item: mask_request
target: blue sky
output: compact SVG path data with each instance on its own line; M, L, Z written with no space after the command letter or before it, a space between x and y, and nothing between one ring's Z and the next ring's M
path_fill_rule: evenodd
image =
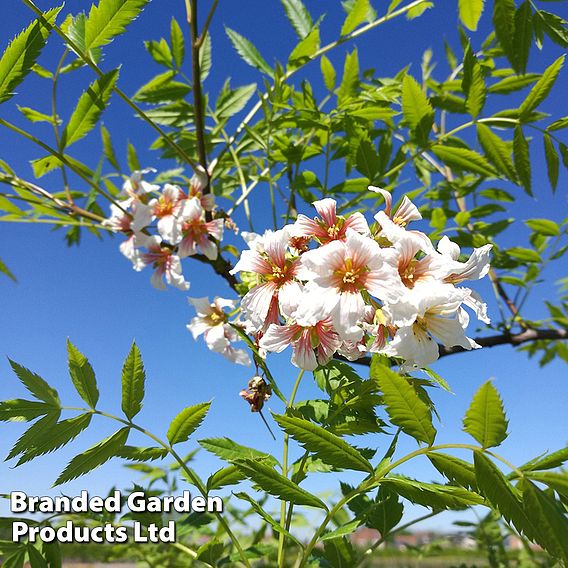
M148 376L145 405L137 421L163 436L172 417L185 406L213 398L211 413L195 438L227 435L239 442L280 455L281 439L275 444L258 418L237 395L252 374L250 369L234 366L193 340L185 326L193 315L185 294L173 289L161 293L150 286L150 272L136 273L118 251L119 239L100 241L85 235L80 247L67 249L61 232L42 225L0 224L0 256L17 276L19 284L0 279L0 351L44 376L58 389L65 404L76 405L80 402L67 375L65 341L68 336L90 359L97 373L101 395L100 409L120 413L120 367L134 337L142 350ZM554 450L566 444L568 436L565 410L568 402L565 365L557 361L540 370L537 362L505 346L443 359L433 367L450 382L455 395L441 391L434 394L443 423L438 426L440 443L465 442L468 438L461 430L461 419L476 388L492 376L505 401L512 433L500 451L514 463L521 463L546 450ZM204 87L214 95L229 74L234 86L260 81L259 74L238 59L222 29L225 24L253 40L269 63L284 60L296 41L278 0L250 0L245 3L222 0L211 28L213 40L213 70ZM375 67L380 75L390 75L411 62L411 70L418 78L422 51L430 46L443 70L443 39L457 43L457 12L452 1L413 22L400 20L378 28L357 41L362 68ZM159 71L145 52L142 41L167 36L172 13L184 24L183 0L175 2L151 2L141 18L132 25L128 34L105 48L104 69L122 64L120 87L130 94ZM22 490L34 495L52 493L50 486L69 459L113 431L114 425L99 418L74 444L15 470L0 462L1 491ZM551 195L538 143L534 171L535 199L522 195L509 212L518 218L547 217L559 221L567 215L566 171L562 171L556 196ZM163 170L173 166L145 149L156 137L116 98L103 118L123 158L127 139L134 143L144 164ZM113 461L93 473L60 489L70 495L86 489L95 494L106 493L112 485L128 486L131 473ZM0 157L10 163L23 178L33 179L28 161L40 156L35 148L3 131L0 135ZM191 284L190 296L230 295L229 288L206 267L190 261L184 267ZM338 2L306 1L314 18L327 11L322 27L323 42L331 40L340 28L343 15ZM17 104L48 112L49 100L45 82L31 76L21 88ZM548 283L538 286L525 315L530 318L544 315L543 300L554 294L553 281L566 275L559 265L547 271ZM13 2L8 15L0 20L2 46L32 18L23 4ZM90 71L82 70L61 87L61 108L71 110L82 89L93 79ZM4 359L0 360L0 398L12 398L26 394ZM544 109L558 116L565 115L568 74L565 69ZM282 390L289 395L295 374L286 354L270 359ZM95 167L100 150L97 135L76 145L76 156ZM542 71L560 52L548 42L544 58L533 50L528 70ZM0 454L5 455L23 428L16 424L1 425ZM415 461L401 472L423 479L438 478L424 461ZM202 450L194 467L205 476L223 465ZM41 62L52 69L60 50L59 39L53 36ZM525 246L527 235L519 221L504 243ZM319 397L310 376L305 376L298 398ZM313 63L298 75L320 84L319 64ZM23 124L12 103L0 106L0 116ZM305 484L314 490L334 487L334 482L315 476ZM271 225L268 212L263 216L261 196L255 229L260 230ZM472 34L474 44L480 44L488 28L489 14L483 16L479 32ZM445 515L430 521L428 526L445 529L455 516ZM390 439L376 436L363 442L385 451ZM56 173L42 180L48 190L59 190L60 177ZM330 58L339 71L347 46L332 52ZM51 130L45 126L36 131L51 143ZM84 0L71 3L75 12L91 5ZM490 286L482 283L477 288L492 301ZM280 402L275 398L267 405L276 412L283 411ZM519 194L521 190L498 181L495 185ZM498 317L495 301L490 302L492 317ZM57 5L52 0L40 3L43 9ZM415 443L409 439L402 448L414 449ZM507 104L514 107L520 98L515 96ZM133 435L131 443L145 444ZM191 442L180 453L195 447ZM337 170L335 183L342 179Z

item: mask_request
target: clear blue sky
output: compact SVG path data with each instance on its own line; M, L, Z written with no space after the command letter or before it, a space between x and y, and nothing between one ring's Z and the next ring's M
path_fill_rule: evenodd
M228 435L237 441L280 455L281 439L274 443L259 419L238 396L252 374L250 369L232 365L193 339L184 327L193 315L184 294L173 289L161 293L150 286L150 272L135 273L118 251L119 239L98 241L86 234L79 248L66 248L61 233L43 225L0 224L0 256L17 276L19 284L0 279L0 351L44 376L58 389L65 404L80 403L67 375L65 341L69 336L90 359L97 373L101 394L100 409L120 412L120 368L134 337L142 350L148 377L145 406L137 421L163 436L172 417L185 406L213 398L211 413L195 438ZM461 419L476 388L491 376L505 400L512 434L501 449L514 463L521 463L541 452L562 447L568 439L566 413L568 394L566 366L558 361L541 370L537 363L505 346L446 358L433 367L451 383L455 394L434 393L443 422L438 426L440 442L460 442L468 439L461 429ZM222 29L225 24L253 40L269 62L285 60L296 39L277 0L250 0L244 3L222 0L211 28L213 40L213 68L205 89L215 95L228 74L234 86L259 81L259 74L238 59ZM357 41L362 69L373 67L388 77L410 62L417 77L423 49L431 47L443 70L443 38L456 45L457 2L447 0L415 22L399 21L384 25ZM130 94L160 70L152 63L141 42L167 36L171 14L184 21L183 1L152 3L126 35L105 48L104 69L122 64L120 87ZM50 486L69 459L113 431L114 425L99 418L78 441L62 450L17 469L0 463L1 492L19 489L34 495L53 493ZM519 219L548 216L558 221L566 216L567 174L562 170L556 197L549 190L539 143L534 171L535 199L521 195L509 213ZM173 166L146 150L155 136L116 98L103 118L123 158L127 138L136 145L143 164L162 170ZM60 489L70 495L86 488L95 494L106 493L111 486L127 487L131 473L115 461ZM33 179L28 161L41 155L34 148L4 131L0 133L0 157L10 163L23 178ZM189 261L184 267L191 284L190 296L230 295L228 287L205 266ZM328 11L321 30L324 43L332 39L340 27L343 15L338 2L306 1L315 18ZM17 103L49 113L47 84L31 76L21 88ZM32 18L22 3L13 2L0 22L1 47ZM544 315L543 300L555 293L552 281L566 275L559 265L547 273L549 283L538 286L525 316L535 318ZM68 112L93 75L85 69L61 87L61 108ZM26 393L3 358L0 362L0 399L22 396ZM282 390L289 394L296 371L287 363L290 353L270 359ZM543 108L565 116L568 72L564 70L552 96ZM100 151L97 135L76 144L76 156L94 167ZM5 455L23 429L20 424L1 424L0 454ZM528 70L541 72L560 52L547 41L545 59L533 50ZM440 478L425 462L415 461L402 472L423 479ZM205 476L223 464L202 450L194 467ZM40 63L52 69L60 48L59 39L53 37ZM519 220L504 244L526 244L526 234ZM299 398L319 397L310 375L305 377ZM312 63L299 76L320 83L319 63ZM10 103L0 106L0 116L24 124ZM488 28L489 14L485 14L473 41L479 46ZM447 515L430 520L429 527L446 528L455 516ZM313 489L334 487L316 475L305 484ZM60 179L57 173L43 179L47 189L58 191ZM499 316L488 285L477 287L489 299L493 318ZM384 451L390 439L375 437L363 441ZM330 54L335 66L341 70L345 46ZM262 230L272 222L258 210L255 229ZM75 12L91 4L83 0L68 4ZM51 142L51 130L45 125L36 132ZM280 413L282 404L275 398L267 406ZM497 181L497 185L518 194L522 191ZM58 2L43 0L41 8L54 7ZM147 443L133 435L129 443ZM516 96L508 104L513 108L519 100ZM403 444L411 450L414 441ZM412 516L420 512L409 507Z

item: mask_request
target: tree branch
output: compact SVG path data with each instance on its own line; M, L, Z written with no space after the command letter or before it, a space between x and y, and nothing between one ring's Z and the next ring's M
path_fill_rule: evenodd
M541 340L546 340L550 341L559 340L568 340L568 329L559 328L557 329L535 329L529 328L517 334L511 334L507 333L485 337L479 337L475 338L476 343L483 347L493 347L501 345L512 345L517 346L526 343ZM468 351L460 346L446 347L439 345L439 356L442 357ZM371 362L371 357L366 357L350 362L366 366L370 366Z

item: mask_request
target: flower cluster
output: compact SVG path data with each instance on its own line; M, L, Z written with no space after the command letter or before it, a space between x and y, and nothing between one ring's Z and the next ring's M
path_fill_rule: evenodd
M215 205L213 195L204 195L203 190L208 182L205 172L196 172L191 179L187 192L177 185L166 184L162 187L145 182L141 177L152 170L135 171L123 186L123 199L111 205L111 217L104 221L104 225L116 232L120 232L128 237L120 246L120 250L132 262L134 270L139 271L150 265L154 270L151 282L157 289L164 289L166 283L184 291L189 288L189 284L185 279L182 272L181 259L200 253L210 260L215 260L218 255L217 242L223 238L224 219L208 220L207 213L213 211Z
M379 188L370 187L385 198L385 210L377 213L373 225L369 226L363 215L355 213L346 217L338 215L335 200L328 198L313 203L319 216L312 219L300 214L295 223L276 231L266 231L263 235L243 234L249 248L243 252L232 273L247 273L247 281L254 277L255 283L241 300L242 315L246 319L247 331L254 334L260 348L279 353L291 344L293 364L308 371L323 365L337 353L354 361L369 352L382 353L403 359L403 367L424 367L438 359L438 341L445 346L462 346L465 350L480 347L464 334L470 318L463 306L470 307L481 321L488 322L485 304L473 290L456 284L481 278L488 272L490 245L480 247L464 262L459 261L460 248L446 237L441 238L436 249L425 233L407 228L410 222L421 219L418 209L406 196L393 213L390 193Z

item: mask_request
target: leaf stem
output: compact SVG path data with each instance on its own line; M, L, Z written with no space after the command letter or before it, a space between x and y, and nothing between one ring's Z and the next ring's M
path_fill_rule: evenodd
M280 524L283 530L279 534L278 559L278 568L284 568L285 564L284 549L286 537L285 533L287 521L286 508L287 503L285 499L281 499ZM285 432L283 445L282 468L282 473L286 478L288 475L288 460L289 438L289 434ZM286 405L286 410L292 408L300 385L301 380L304 374L304 370L302 368L297 376L289 399ZM293 505L290 502L290 517Z

